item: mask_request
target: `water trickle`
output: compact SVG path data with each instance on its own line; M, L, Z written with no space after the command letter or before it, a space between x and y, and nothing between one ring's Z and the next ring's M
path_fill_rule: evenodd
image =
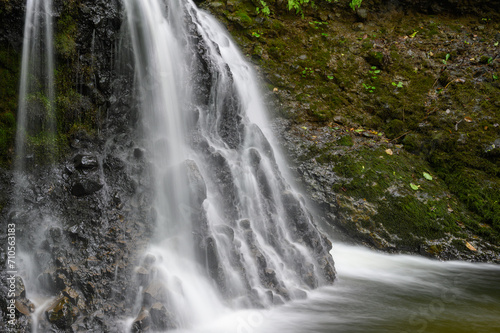
M18 107L14 170L13 218L13 223L19 218L25 218L29 215L29 211L25 206L24 198L34 180L27 170L31 166L30 161L37 162L42 160L46 162L53 162L56 155L56 126L54 76L53 36L52 15L52 0L27 0L26 9ZM56 223L57 219L43 215L40 221L44 228L34 232L32 239L35 248L22 248L18 245L16 249L19 258L16 262L16 270L20 276L17 278L24 281L26 293L19 301L30 307L33 332L37 332L39 320L44 310L52 299L44 295L39 295L39 288L37 279L38 269L41 264L35 257L35 249L39 247L40 239L38 235L42 235ZM35 221L30 221L32 230L37 228ZM28 148L29 143L37 148Z
M52 0L28 0L26 7L26 12L21 72L17 121L16 146L16 160L15 169L21 173L25 168L26 148L26 141L29 137L43 139L47 142L46 148L49 152L48 156L52 156L56 126L54 98L54 67L52 13Z
M331 245L315 226L300 196L287 182L281 172L279 153L272 145L272 136L266 128L267 123L258 85L250 68L224 29L209 15L201 11L190 1L170 1L167 8L161 0L126 0L125 4L129 34L134 53L136 88L142 115L142 128L147 154L151 158L155 188L156 233L155 239L137 272L136 279L143 288L142 306L133 324L134 329L145 329L145 323L152 322L153 329L188 328L214 319L235 308L266 307L306 296L308 290L333 282L335 275L332 259L328 252Z

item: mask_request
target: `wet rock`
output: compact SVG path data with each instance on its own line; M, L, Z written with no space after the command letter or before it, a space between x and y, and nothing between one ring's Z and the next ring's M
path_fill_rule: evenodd
M45 313L47 320L62 329L69 329L79 315L79 311L77 307L72 304L70 300L66 297L60 297L49 306Z
M234 240L234 230L230 227L226 225L217 225L215 226L214 227L215 231L221 234L222 234L226 235L231 242Z
M167 330L174 329L178 327L178 325L174 317L165 307L162 303L156 302L158 303L154 303L149 311L152 322L155 329L162 330Z
M16 299L15 304L16 310L20 313L26 316L30 316L35 310L35 306L30 300L26 299Z
M140 333L145 332L149 330L151 325L151 318L150 314L147 310L143 309L134 321L132 325L132 327L131 332L136 333Z
M65 281L65 277L62 275L56 272L55 270L50 269L45 271L38 276L38 282L45 288L52 291L61 290L65 288L66 286Z
M239 221L239 223L241 228L246 230L250 230L251 229L251 225L250 220L246 219Z
M161 303L166 301L167 297L167 291L162 281L158 280L153 280L147 287L144 291L143 294L143 304L146 306L150 306L155 303L159 302Z
M71 190L71 194L75 196L80 197L90 195L100 190L105 185L99 181L101 180L91 179L82 179L80 180L75 182L72 187Z
M70 300L73 305L77 306L80 300L80 297L77 291L69 287L67 287L62 291L62 295L68 299L69 300Z
M206 254L207 266L209 273L210 277L216 282L222 292L226 292L226 284L224 271L220 260L217 248L217 243L213 237L208 237L206 243Z
M77 169L91 169L96 168L100 165L99 164L97 157L92 155L82 154L77 154L73 159L74 167Z
M135 158L139 159L143 157L145 153L145 150L141 148L135 148L133 154Z
M143 264L146 269L148 269L156 262L156 258L153 254L149 253L144 257L143 262Z
M187 172L187 176L190 192L190 197L194 204L196 208L201 206L207 196L207 191L205 182L202 176L196 163L192 160L186 160L185 164Z
M150 275L148 270L141 266L142 267L138 267L136 271L137 279L139 283L139 285L143 286L147 285L149 281Z
M16 298L26 298L26 292L24 283L23 279L19 276L18 275L15 279L15 289L16 287L15 294Z

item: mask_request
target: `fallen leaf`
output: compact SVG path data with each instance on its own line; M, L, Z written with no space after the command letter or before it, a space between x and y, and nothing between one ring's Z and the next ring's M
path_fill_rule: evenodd
M465 121L470 123L471 122L473 121L472 118L468 117L464 117L464 119Z
M423 172L424 179L425 178L428 180L432 181L433 179L433 178L429 173L425 172Z
M273 92L277 92L278 90L278 88L276 86L273 90Z
M468 242L466 242L466 246L469 250L473 251L477 251L477 249Z
M385 152L389 155L393 155L393 151L390 149L386 149Z
M486 126L485 125L484 130L487 130L488 128L488 126Z
M414 190L418 190L420 186L418 184L418 186L412 183L410 183L410 187Z
M307 127L304 127L303 125L302 129L307 130Z

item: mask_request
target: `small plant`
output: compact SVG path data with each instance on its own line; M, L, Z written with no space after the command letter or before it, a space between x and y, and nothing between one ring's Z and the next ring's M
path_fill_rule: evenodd
M394 82L392 82L392 85L396 87L397 88L403 88L403 82L399 81L398 83Z
M364 89L370 93L373 93L376 88L375 86L364 84L366 83L363 83L363 87L366 88Z
M492 76L494 80L498 80L499 76L495 74L492 74Z
M270 9L266 2L262 0L260 0L260 3L262 7L262 9L258 7L256 7L256 11L258 14L261 13L265 15L265 16L269 16L270 14Z
M312 75L314 74L314 70L311 68L306 67L302 72L302 77L307 77L308 75Z
M334 78L334 76L332 75L327 75L327 77L329 80L333 80Z
M372 66L371 69L370 71L369 69L370 76L371 74L372 79L376 79L379 77L375 76L381 72L381 70L377 69L377 67L376 66Z
M259 32L252 32L252 36L258 38L261 36Z
M308 23L314 27L314 29L319 29L319 27L323 25L327 25L329 23L327 22L313 21Z
M327 33L321 33L322 36L327 37L330 35Z
M353 11L356 11L356 7L359 8L360 8L362 1L363 0L351 0L350 4L349 4Z
M442 60L443 64L446 65L448 60L449 60L450 56L449 52L447 55L446 53L445 59Z
M489 57L487 61L488 64L491 64L493 60L493 57Z

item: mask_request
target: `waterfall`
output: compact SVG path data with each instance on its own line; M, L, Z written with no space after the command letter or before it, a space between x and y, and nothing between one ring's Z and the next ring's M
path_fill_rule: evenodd
M17 120L16 147L16 160L15 169L20 172L25 170L26 146L28 137L37 137L45 139L48 149L52 149L49 145L54 144L56 122L55 121L54 92L54 67L52 13L52 0L27 0L22 59ZM50 155L44 157L51 159Z
M307 296L309 290L332 283L335 277L333 261L329 253L331 244L316 228L302 198L284 178L278 149L274 148L257 82L250 66L244 59L226 31L208 14L198 9L191 1L177 0L167 3L160 0L125 0L127 27L133 50L135 65L135 86L142 116L141 129L146 158L150 158L155 185L156 232L154 241L136 272L136 278L141 287L140 300L132 330L188 328L203 324L232 309L268 307Z
M27 0L26 10L19 93L15 147L13 211L13 222L28 210L23 200L26 190L29 191L30 182L27 173L27 161L37 161L52 162L55 156L56 128L55 109L53 36L52 15L52 0ZM33 255L33 248L26 247L22 248L18 244L16 248L19 259L16 263L15 272L20 275L15 278L26 287L25 291L31 299L19 299L19 303L35 311L31 314L32 331L36 333L39 319L50 300L44 296L38 296L36 260ZM44 215L41 219L45 229L54 224L56 219ZM32 227L35 232L33 237L37 242L42 241L38 235L43 234L34 221L30 221ZM35 150L29 145L34 142L39 145Z

